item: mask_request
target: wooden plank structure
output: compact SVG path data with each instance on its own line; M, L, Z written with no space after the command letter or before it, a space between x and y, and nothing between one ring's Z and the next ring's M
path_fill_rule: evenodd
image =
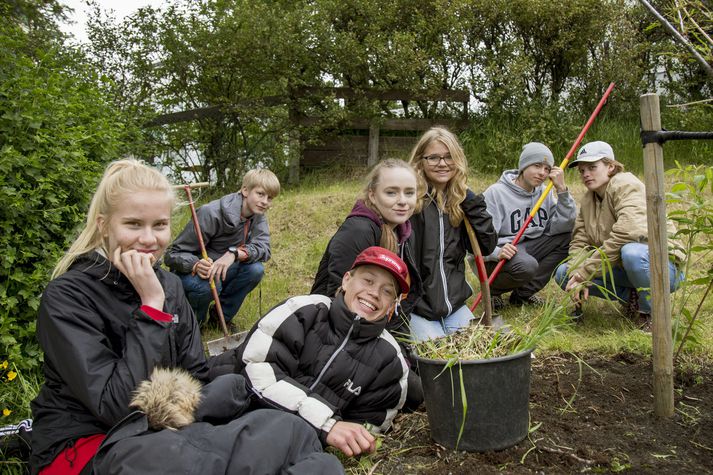
M644 174L646 190L648 235L650 262L650 275L652 303L651 307L653 323L652 333L653 343L653 380L654 412L657 417L671 417L674 413L673 368L673 352L671 328L671 313L668 258L666 205L665 201L664 180L663 148L660 143L652 142L645 145L643 153L644 163ZM659 98L657 94L645 94L640 97L641 132L657 132L661 130Z
M231 105L211 106L159 115L145 125L151 127L203 119L221 120L227 113L232 113L240 108L255 106L261 107L284 106L289 107L289 116L295 130L289 133L288 145L290 150L289 183L298 183L301 169L338 163L346 163L370 166L385 158L404 158L415 143L418 134L435 125L443 125L454 131L462 130L468 126L468 106L470 98L469 91L463 90L409 91L394 89L389 90L359 89L340 87L302 87L292 91L287 95L247 99ZM443 102L460 104L459 117L411 118L405 109L402 117L357 117L341 122L336 126L328 124L322 118L305 116L295 104L306 98L321 100L332 98L346 101L364 100L410 104L414 102ZM306 142L299 132L301 127L321 127L325 130L318 143Z
M290 169L290 182L297 182L300 169L339 163L347 163L371 166L386 158L405 158L417 139L417 135L435 125L443 125L452 130L461 130L467 127L468 105L470 97L468 91L460 90L450 90L411 92L400 90L379 91L375 90L356 90L348 88L305 88L300 93L347 100L360 98L377 101L396 101L407 104L415 101L461 103L459 118L412 118L408 117L382 118L357 118L339 123L339 129L327 135L318 144L302 143L299 164L293 163ZM297 113L293 113L294 122L301 126L320 126L321 118L301 116Z

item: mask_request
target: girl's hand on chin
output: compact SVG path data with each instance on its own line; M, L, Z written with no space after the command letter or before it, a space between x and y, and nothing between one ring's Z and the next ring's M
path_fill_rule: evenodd
M162 310L165 298L165 294L153 268L155 260L154 254L142 253L132 250L122 252L118 246L113 253L113 263L121 273L125 275L140 296L142 305L147 305L158 310Z

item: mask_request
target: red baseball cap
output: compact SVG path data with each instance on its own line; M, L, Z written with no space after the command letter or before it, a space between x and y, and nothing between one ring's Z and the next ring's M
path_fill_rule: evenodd
M403 260L396 254L384 248L377 246L372 246L361 252L356 258L351 268L351 270L361 265L376 265L390 272L396 280L403 294L408 293L410 285L410 278L407 266Z

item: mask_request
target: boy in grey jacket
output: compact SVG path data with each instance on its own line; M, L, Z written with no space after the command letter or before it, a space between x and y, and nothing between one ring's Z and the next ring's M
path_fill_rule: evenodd
M543 143L531 142L524 146L520 156L518 169L504 171L499 181L488 188L484 194L488 212L492 217L493 225L498 235L498 245L490 255L485 257L487 272L492 272L498 261L503 259L507 261L491 285L494 308L501 308L505 305L500 295L511 290L510 303L516 305L544 303L535 294L545 286L558 263L567 257L571 235L576 217L576 205L565 184L563 170L555 166L552 152ZM547 178L552 180L557 196L549 192L516 247L511 244L544 190Z
M245 174L240 191L222 197L198 208L197 214L209 260L202 259L200 248L193 223L189 221L181 233L166 251L164 260L168 267L181 278L186 295L199 322L205 319L212 296L209 283L211 278L215 278L224 315L227 323L236 315L246 296L257 286L264 274L263 263L270 259L270 232L265 214L280 191L279 179L270 171L265 169L253 169Z

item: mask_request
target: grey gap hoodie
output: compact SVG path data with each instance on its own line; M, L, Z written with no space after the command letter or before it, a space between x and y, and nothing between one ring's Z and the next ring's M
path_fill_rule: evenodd
M485 257L485 261L498 261L497 257L503 245L512 241L521 228L546 186L546 182L537 187L530 193L513 182L519 173L517 169L505 170L499 180L488 188L484 193L487 209L492 218L493 225L498 235L498 244L493 252ZM532 220L522 239L535 239L543 235L553 235L573 231L576 215L576 204L568 190L557 194L556 200L552 191L548 194L537 213Z

